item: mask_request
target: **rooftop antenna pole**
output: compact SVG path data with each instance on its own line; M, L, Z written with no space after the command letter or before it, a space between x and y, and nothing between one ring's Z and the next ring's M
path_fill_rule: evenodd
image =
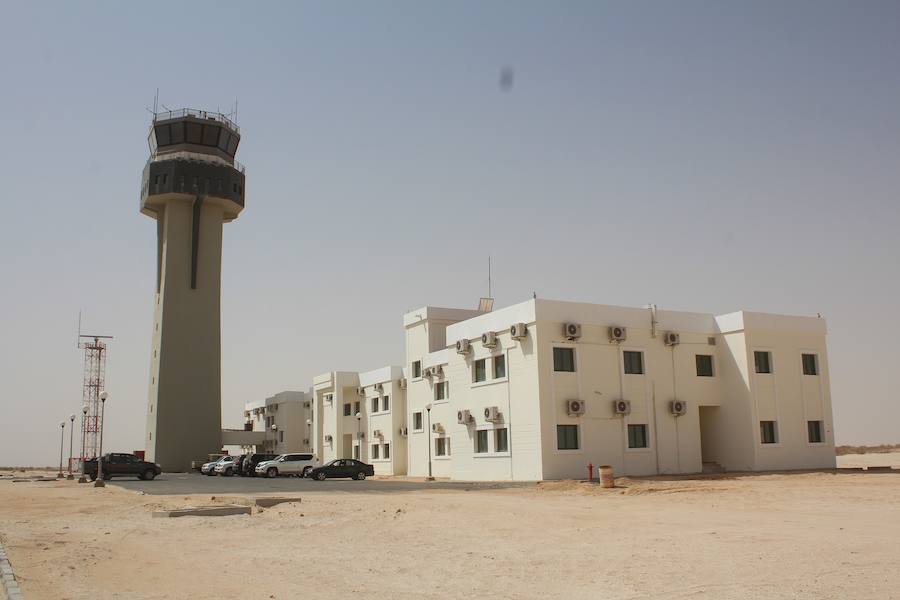
M489 255L488 260L488 297L492 299L491 278L491 258Z
M158 110L158 105L159 89L157 86L156 92L154 98L154 106L153 113L154 111L154 116L157 114Z

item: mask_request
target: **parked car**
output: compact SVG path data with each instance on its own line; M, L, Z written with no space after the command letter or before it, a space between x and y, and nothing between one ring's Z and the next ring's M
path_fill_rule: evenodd
M103 456L102 465L102 475L105 480L120 476L135 476L143 480L152 480L161 473L161 465L142 460L133 454L117 453L110 453ZM84 473L93 481L97 475L97 459L90 459L84 462Z
M374 476L374 466L352 459L335 459L319 467L315 468L310 471L308 476L314 479L321 481L327 478L353 478L359 480L363 480L368 476Z
M218 461L213 468L215 474L229 477L240 472L241 467L246 455L235 456L233 461Z
M272 460L262 462L257 465L255 469L257 476L265 476L272 478L282 475L306 477L308 473L318 465L318 461L313 454L305 453L293 453L289 454L283 454Z
M241 475L253 477L256 476L255 469L259 463L272 460L279 457L279 455L271 453L255 453L257 454L248 455L241 466Z
M232 463L236 457L229 455L225 455L218 459L218 460L206 463L201 467L201 474L212 476L216 475L215 469L219 464L224 463Z

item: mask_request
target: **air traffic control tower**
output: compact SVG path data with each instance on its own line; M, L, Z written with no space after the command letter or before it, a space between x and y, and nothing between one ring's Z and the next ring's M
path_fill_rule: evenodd
M245 170L234 158L240 139L239 127L223 114L185 109L155 115L149 134L150 157L144 169L141 196L141 212L156 219L158 246L146 443L148 460L158 462L165 471L188 471L192 461L204 460L221 449L221 391L220 284L223 224L237 218L244 206Z

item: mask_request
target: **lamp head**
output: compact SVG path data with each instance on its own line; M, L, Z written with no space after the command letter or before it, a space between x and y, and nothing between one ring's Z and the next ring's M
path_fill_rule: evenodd
M102 391L101 391L99 395L99 400L100 398L101 402L105 402L108 396L107 392L104 390Z
M272 423L271 428L273 431L277 431L278 427L277 424L273 424Z
M71 414L69 418L71 422L72 421L74 422L75 418L76 420L76 416L75 414Z
M361 418L361 412L357 412L355 415L356 418L359 419Z
M61 422L60 423L60 427L63 428L65 427L65 421Z
M312 421L309 419L307 419L306 422L307 425L311 425Z
M88 411L88 407L83 405L82 410L83 415L86 415Z

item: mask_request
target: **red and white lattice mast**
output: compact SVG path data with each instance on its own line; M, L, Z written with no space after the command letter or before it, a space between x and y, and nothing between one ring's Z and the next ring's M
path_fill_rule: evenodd
M105 377L107 350L107 344L100 340L112 339L112 336L79 334L79 340L78 347L84 351L83 395L82 414L82 437L83 443L81 455L81 461L97 457L99 450L99 437L102 426L102 416L100 402L100 392L105 389Z

